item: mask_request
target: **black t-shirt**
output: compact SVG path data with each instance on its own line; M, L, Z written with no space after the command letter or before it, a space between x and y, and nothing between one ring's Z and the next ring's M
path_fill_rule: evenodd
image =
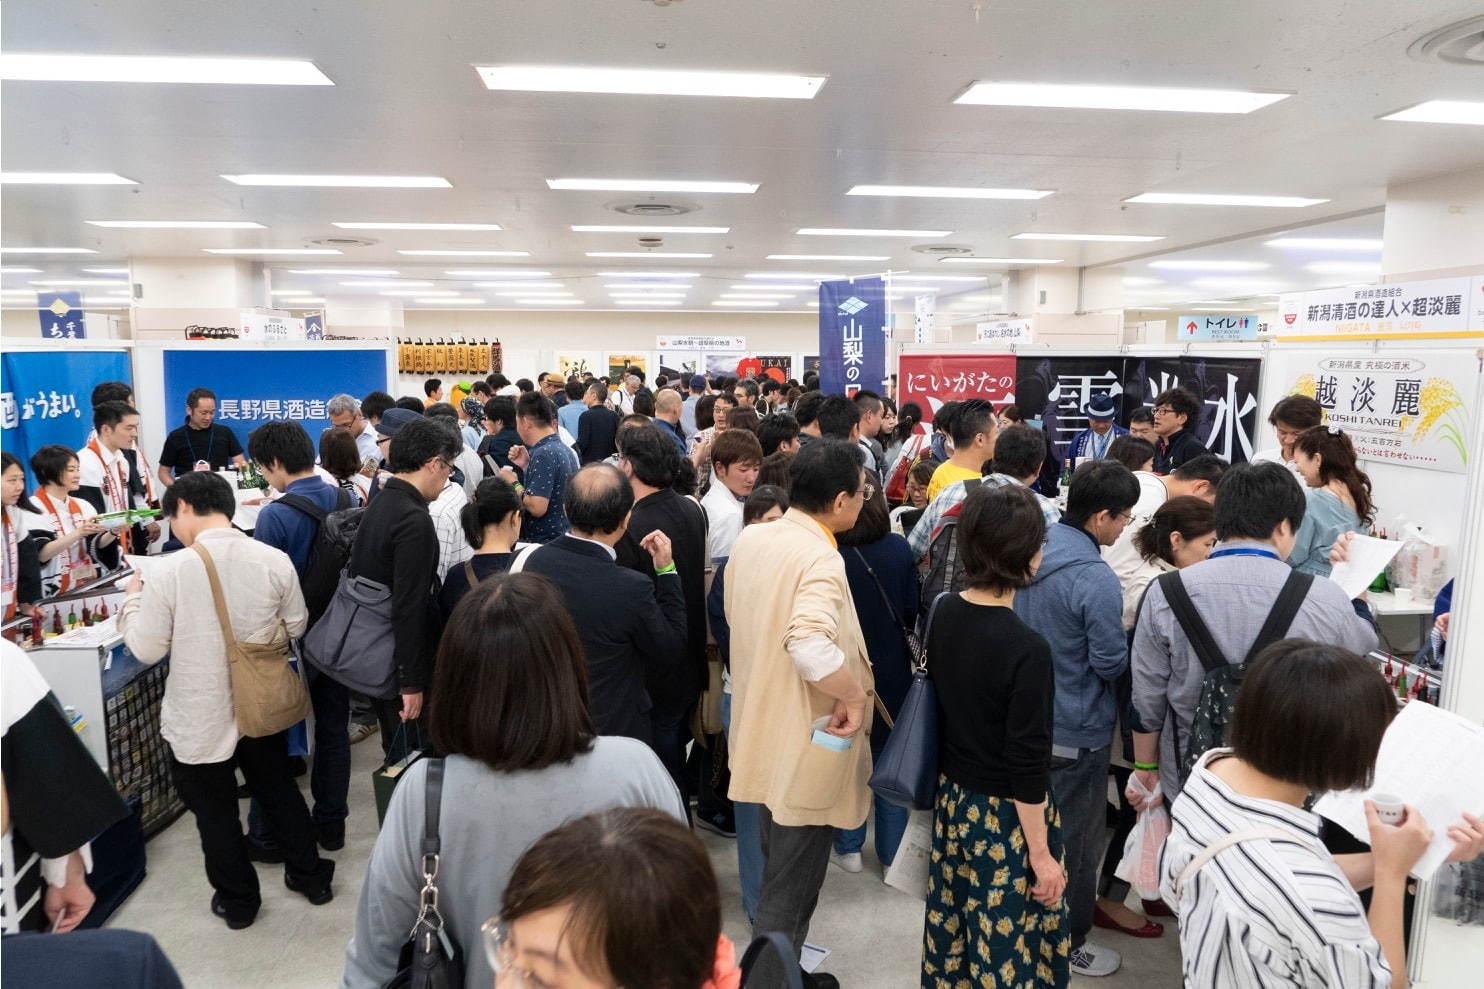
M465 593L472 589L464 564L457 564L449 569L439 595L439 604L445 623ZM515 553L474 554L468 561L476 576L480 580L508 571L514 561Z
M940 769L951 780L979 793L1035 804L1047 798L1051 758L1054 676L1049 644L1009 608L970 604L954 593L942 599L933 618L929 633L927 665L935 685L940 717Z
M197 461L206 460L213 470L224 469L233 458L244 453L234 431L220 424L213 424L205 430L197 430L187 425L180 426L169 433L159 460L160 466L171 468L176 476L192 471Z

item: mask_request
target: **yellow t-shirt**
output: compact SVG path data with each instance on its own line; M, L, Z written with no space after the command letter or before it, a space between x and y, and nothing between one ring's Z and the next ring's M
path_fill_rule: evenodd
M927 497L930 502L949 485L958 481L982 477L981 471L964 468L947 461L937 467L932 476L927 491Z

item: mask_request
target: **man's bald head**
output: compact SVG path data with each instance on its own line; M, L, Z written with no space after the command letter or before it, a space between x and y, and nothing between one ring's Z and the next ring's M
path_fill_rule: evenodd
M683 403L682 399L678 392L670 389L663 389L656 393L656 415L671 421L678 421Z
M606 536L623 531L634 502L633 490L627 477L614 466L598 463L583 467L570 479L565 499L565 508L568 519L575 531L584 536Z

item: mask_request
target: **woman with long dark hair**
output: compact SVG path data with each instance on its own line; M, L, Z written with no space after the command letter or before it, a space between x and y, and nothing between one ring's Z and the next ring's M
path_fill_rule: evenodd
M909 401L901 404L897 412L895 424L888 439L884 440L884 461L887 466L887 477L891 478L895 472L899 461L905 456L911 461L916 460L927 447L930 441L926 432L918 430L923 418L923 408L916 402Z
M1306 484L1306 511L1287 562L1301 572L1327 577L1331 571L1329 551L1341 533L1360 530L1369 525L1375 517L1371 480L1359 467L1353 443L1338 426L1316 426L1300 434L1292 449L1293 462Z
M36 547L38 538L50 538L50 528L25 494L26 482L24 469L19 458L9 451L0 452L0 490L3 494L2 510L4 552L3 563L3 595L0 600L4 620L9 621L23 610L36 614L34 603L42 597L41 573Z

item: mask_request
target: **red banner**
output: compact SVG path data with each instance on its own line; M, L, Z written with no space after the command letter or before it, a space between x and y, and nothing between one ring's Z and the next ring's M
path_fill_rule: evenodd
M997 409L1015 401L1017 363L1013 355L995 354L903 354L899 359L899 402L917 402L924 411L924 423L931 423L938 408L948 401L981 398L989 399Z

